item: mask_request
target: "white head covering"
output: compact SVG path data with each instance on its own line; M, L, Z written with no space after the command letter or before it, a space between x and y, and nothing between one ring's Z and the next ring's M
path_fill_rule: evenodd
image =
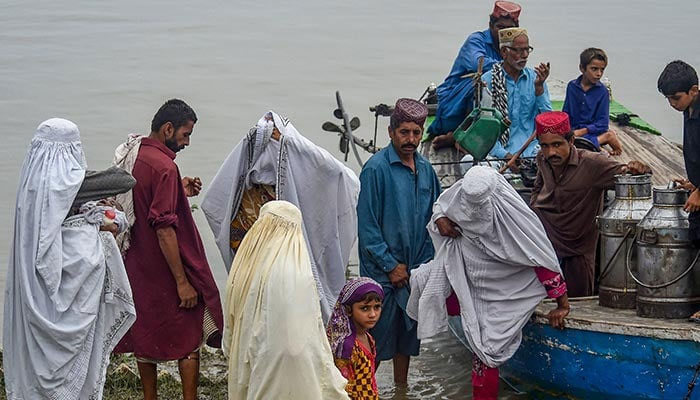
M465 174L464 178L440 196L436 203L448 218L459 225L463 235L482 245L489 256L502 262L526 266L541 266L556 272L560 271L557 257L540 220L503 176L492 168L484 166L474 166Z
M469 345L475 356L491 367L497 367L509 359L520 346L523 327L538 304L547 294L537 277L533 267L543 267L561 274L554 250L538 218L517 193L495 169L483 166L473 166L462 179L440 195L433 208L434 214L427 227L436 248L435 259L411 272L411 294L407 307L407 314L418 321L417 334L420 339L427 338L447 329L446 298L453 289L459 301L462 326ZM455 239L440 236L435 221L445 216L458 225L463 235Z
M359 181L355 173L323 149L301 135L289 120L273 111L265 113L247 135L233 150L224 162L209 186L201 207L214 234L226 268L230 268L234 255L230 245L230 224L240 207L243 192L254 184L275 185L276 199L289 201L301 210L303 217L302 227L311 259L311 266L317 285L324 321L328 320L336 300L345 282L345 272L352 248L357 236L357 219L356 208L359 191ZM270 137L275 127L281 132L281 140L275 140Z
M45 282L49 295L55 298L61 277L62 259L61 225L66 217L83 180L87 166L80 139L80 133L77 126L73 122L59 118L52 118L40 124L35 135L21 171L19 190L17 196L16 227L15 236L23 239L23 245L35 250L26 261L35 263L37 272ZM18 235L17 229L23 232L31 232L31 236L26 234Z
M53 117L39 125L21 170L17 196L13 243L6 284L4 311L3 341L6 388L9 399L71 399L100 398L110 352L135 319L130 287L114 238L108 233L99 234L100 218L88 220L82 213L66 219L84 177L86 165L77 125L67 120Z
M233 263L227 283L224 304L225 329L222 344L229 361L228 375L229 399L269 398L280 399L348 399L344 389L346 382L334 364L330 347L325 332L307 248L302 231L302 217L298 208L287 201L271 201L261 207L260 216L243 240Z

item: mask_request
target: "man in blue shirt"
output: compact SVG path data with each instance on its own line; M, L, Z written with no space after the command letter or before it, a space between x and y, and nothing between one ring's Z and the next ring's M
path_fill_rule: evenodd
M489 71L494 64L502 60L499 49L498 30L518 26L521 8L518 4L507 1L496 1L490 18L489 29L472 33L463 44L449 74L437 89L438 103L435 119L427 131L432 137L451 133L466 117L473 107L474 86L473 79L464 76L476 72L478 68L479 59L483 57L483 72ZM433 142L435 147L452 146L455 142L446 143L447 138L441 138Z
M395 383L406 384L410 356L418 355L419 347L416 331L416 322L408 317L405 311L410 292L409 275L411 270L432 259L435 252L426 228L432 213L432 206L440 192L440 186L436 175L429 162L416 151L423 133L423 125L427 116L427 106L411 99L398 99L388 127L391 144L370 158L364 166L360 175L361 188L357 207L358 223L360 275L372 278L382 285L384 292L383 309L379 320L371 332L375 339L378 361L393 359Z
M534 69L526 67L528 58L533 49L529 44L528 32L523 28L508 28L499 31L499 42L501 54L503 61L494 65L491 71L484 74L483 79L491 93L494 107L510 120L510 126L493 147L490 153L492 157L509 159L522 147L535 130L535 117L543 112L552 110L547 86L545 82L549 74L549 64L542 63ZM522 157L534 157L538 151L537 141L533 140L523 152Z

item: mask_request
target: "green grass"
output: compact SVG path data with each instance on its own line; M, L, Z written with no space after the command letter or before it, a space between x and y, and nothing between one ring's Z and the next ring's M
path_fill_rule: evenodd
M107 400L130 400L142 398L141 386L134 357L130 355L113 355L108 369L103 398ZM204 400L223 400L227 398L227 384L225 370L226 363L221 351L203 351L201 357L201 368L198 391L199 399ZM176 362L171 362L159 366L158 384L159 398L165 400L182 399L181 389ZM2 366L2 355L0 352L0 400L6 400L4 377L4 370Z

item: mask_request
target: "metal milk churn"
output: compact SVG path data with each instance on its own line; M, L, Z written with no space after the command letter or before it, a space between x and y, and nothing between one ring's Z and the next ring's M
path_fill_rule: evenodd
M638 283L637 314L642 317L665 318L686 318L700 308L700 267L695 267L700 251L692 246L688 236L689 223L688 216L683 207L689 195L688 191L680 189L653 189L653 207L638 225L636 245L637 271L633 271L633 278Z
M652 206L651 175L616 175L615 198L609 206L597 219L598 228L601 234L599 304L606 307L634 309L636 304L637 285L628 272L625 265L625 257L627 253L633 246L637 223L643 218ZM630 262L632 270L636 270L636 257L632 254Z

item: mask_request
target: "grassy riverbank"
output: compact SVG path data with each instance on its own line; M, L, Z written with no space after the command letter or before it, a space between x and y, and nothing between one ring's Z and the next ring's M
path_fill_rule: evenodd
M109 366L104 391L103 400L130 400L142 398L141 387L135 360L133 356L128 355L113 355ZM226 362L221 351L215 351L204 350L202 354L200 377L199 382L199 400L222 400L227 399ZM180 382L175 361L159 365L158 385L159 391L159 398L166 400L182 399ZM2 356L0 353L0 400L6 400L4 374L4 367L2 363Z

